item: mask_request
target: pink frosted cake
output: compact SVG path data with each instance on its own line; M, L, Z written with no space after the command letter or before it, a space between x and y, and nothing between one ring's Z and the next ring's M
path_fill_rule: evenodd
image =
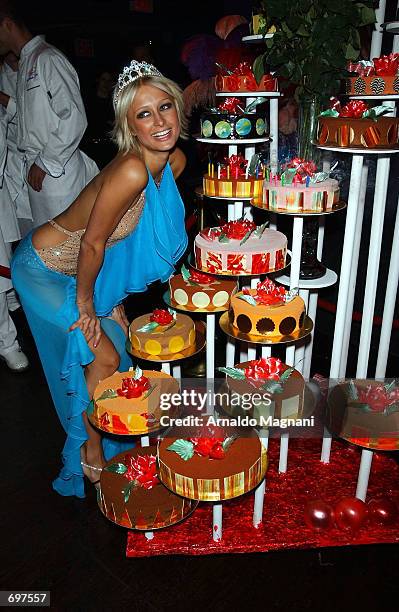
M275 181L275 184L265 182L263 192L263 199L264 207L273 211L283 211L295 213L310 212L317 213L331 211L339 200L339 190L338 181L334 179L327 179L321 182L310 184L309 185L298 183L287 185L282 184L281 179Z
M265 229L266 224L257 227L253 222L246 220L239 220L230 222L220 227L208 228L204 229L195 237L195 255L196 267L204 271L216 274L238 275L243 274L262 274L279 270L285 267L287 247L287 239L285 235L275 230Z

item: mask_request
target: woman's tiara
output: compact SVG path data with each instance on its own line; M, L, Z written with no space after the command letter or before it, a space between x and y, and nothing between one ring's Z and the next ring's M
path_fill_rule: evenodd
M136 60L132 60L129 66L125 66L122 73L119 75L117 84L114 91L114 103L115 103L121 91L129 84L142 77L149 76L163 76L161 72L153 65L144 61L140 62Z

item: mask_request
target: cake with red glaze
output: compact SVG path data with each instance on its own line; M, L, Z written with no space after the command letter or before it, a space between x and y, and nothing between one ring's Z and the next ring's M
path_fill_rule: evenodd
M258 419L258 423L264 426L260 419L276 418L281 419L302 417L303 408L305 381L298 371L282 362L278 357L268 357L240 363L234 367L218 368L222 372L226 374L226 382L231 401L223 402L222 407L229 414L234 417L247 415ZM236 398L242 398L239 403Z
M178 381L166 373L158 371L142 370L138 368L127 372L117 372L99 382L94 392L93 399L88 410L88 417L92 424L102 430L121 435L144 435L160 429L160 419L162 415L174 416L170 412L160 409L160 396L164 393L176 393L180 390ZM176 412L176 408L172 408L172 412Z
M206 228L197 235L194 243L196 267L206 272L217 274L237 275L244 274L262 274L282 269L285 265L287 249L287 237L279 231L266 229L266 224L259 226L248 220L229 221L221 227Z
M188 315L174 312L172 309L156 309L152 312L138 317L132 321L129 327L129 339L134 350L154 356L164 356L176 354L189 348L194 347L196 338L194 322Z
M395 380L390 382L363 379L347 381L334 387L329 394L326 419L328 427L331 433L363 447L380 450L399 450L399 389Z
M284 287L276 285L270 278L258 283L255 289L244 289L238 292L231 298L229 312L229 320L231 325L242 333L257 336L265 337L266 339L277 340L282 337L291 335L300 331L304 325L306 313L304 301L295 291L287 291Z
M195 503L173 493L159 481L156 463L156 447L136 447L117 455L107 462L101 473L100 482L100 489L98 493L98 502L100 509L105 516L116 524L132 529L149 530L170 526L185 518L195 507Z
M278 90L278 84L277 79L270 74L263 75L259 83L256 80L250 64L246 61L242 62L232 70L227 70L221 66L215 78L215 85L216 91L225 92L242 92L246 91L251 92L262 91L266 92Z
M191 267L187 269L183 264L180 274L173 275L169 280L170 294L170 298L172 306L181 307L190 311L203 310L211 312L222 308L227 309L229 305L231 295L237 290L237 281L220 278L196 270Z
M267 454L255 430L246 430L240 436L230 435L220 427L204 428L189 436L181 436L179 430L171 430L158 445L159 479L172 491L187 498L205 501L218 501L233 498L244 494L257 486L262 480L265 474L267 466Z

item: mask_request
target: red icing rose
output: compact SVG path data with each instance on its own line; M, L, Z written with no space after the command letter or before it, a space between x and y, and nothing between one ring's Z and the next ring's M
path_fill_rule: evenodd
M350 100L348 104L343 107L342 108L339 114L340 117L357 118L361 118L364 112L368 110L368 106L364 101L360 100Z
M384 55L379 58L375 58L373 59L375 71L378 76L394 76L397 74L399 66L399 53L392 53L388 55Z
M129 481L136 481L141 486L146 489L152 489L159 482L156 470L156 457L152 455L139 456L134 459L131 455L127 454L124 459L127 470L124 475Z
M225 166L221 167L220 173L221 171L220 177L223 179L227 178L227 166L229 166L229 170L230 178L235 179L245 177L246 167L248 162L243 156L239 155L232 155L228 158L224 158Z
M164 326L170 324L173 320L173 316L168 310L162 309L155 309L150 317L150 321L158 323L160 325Z
M280 359L272 357L264 358L257 360L253 360L249 362L244 371L246 379L257 381L264 379L280 380L280 374L286 369L285 366Z
M211 276L205 273L203 273L193 269L190 270L190 275L189 280L200 284L207 285L213 283L215 279Z
M225 99L225 101L218 106L218 109L223 111L227 111L230 113L235 114L239 114L240 110L242 113L242 103L238 98L234 97L229 97Z
M301 183L305 183L307 176L312 177L316 173L317 169L316 164L312 161L308 161L302 158L296 157L286 164L284 168L295 168L296 172L295 176L297 181L299 180Z
M399 388L394 389L388 393L383 385L379 386L371 386L371 385L364 389L357 388L358 394L359 402L369 405L373 412L383 412L389 406L399 401Z
M280 286L275 285L271 280L266 278L265 280L257 285L256 293L254 297L258 304L268 305L279 304L285 301L286 292L284 288Z
M225 452L222 446L224 438L190 438L190 440L194 445L194 450L198 455L208 457L212 459L223 459L225 455Z
M142 376L139 379L127 378L122 379L122 387L116 390L118 396L127 398L128 399L138 398L146 391L150 389L150 383L148 377Z
M253 222L246 219L244 220L231 221L225 224L221 228L222 232L230 239L237 239L242 240L249 231L255 230L257 225Z

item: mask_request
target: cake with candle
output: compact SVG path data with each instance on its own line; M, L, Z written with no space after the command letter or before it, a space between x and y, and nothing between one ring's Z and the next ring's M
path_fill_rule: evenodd
M227 413L234 417L248 415L252 418L256 418L260 425L265 425L265 421L271 417L280 419L291 418L301 418L303 410L305 382L301 374L295 369L285 364L279 359L275 357L268 357L241 363L232 368L217 368L226 375L226 384L231 401L223 401L222 406ZM224 399L224 395L220 393L220 397Z
M348 65L348 71L355 75L346 79L346 93L349 95L361 95L374 96L399 95L399 78L398 74L399 68L399 53L392 53L369 61L363 60Z
M184 428L184 435L177 429L169 431L158 446L159 477L162 483L175 493L191 499L205 501L220 501L240 496L254 488L263 480L267 466L267 454L255 430L229 431L220 427L204 427L188 433Z
M195 338L196 336L194 322L189 316L176 312L171 309L155 309L152 313L146 314L138 317L132 321L129 327L129 336L132 348L137 351L148 354L152 356L164 356L176 354L195 345Z
M208 163L208 172L203 178L203 194L209 197L228 198L246 198L259 197L262 193L264 178L264 172L263 165L258 162L254 164L250 171L250 165L246 159L240 155L232 155L221 163L216 164L212 163Z
M98 504L103 515L116 524L130 529L149 530L170 526L182 520L193 511L197 505L193 501L176 495L162 484L159 479L156 463L156 447L136 447L118 454L105 464L100 476L100 488L98 494Z
M299 333L304 325L306 313L304 300L297 294L297 290L287 291L284 287L276 285L268 278L258 283L256 288L252 289L245 288L231 297L229 312L229 321L232 326L242 333L277 341L284 337Z
M329 178L329 174L324 172L317 172L317 168L314 162L298 158L294 158L284 166L284 170L280 176L273 175L268 169L263 189L263 196L261 200L254 200L257 206L273 211L292 213L318 213L332 211L339 202L339 185L337 180Z
M370 108L361 100L351 100L348 104L341 108L339 102L333 102L333 107L323 112L319 117L317 139L317 144L325 146L348 148L370 149L375 148L397 148L399 136L399 119L395 117L384 117L383 114L389 111L389 107L381 106Z
M368 448L378 450L399 450L399 387L396 380L390 381L382 381L363 379L359 380L351 380L337 385L330 391L327 405L326 424L332 434L343 438L352 443Z
M184 307L184 309L193 311L200 310L213 311L228 308L231 296L237 289L237 283L235 280L225 279L201 272L191 267L188 269L183 265L181 269L181 273L172 276L169 280L171 306Z
M170 412L160 409L160 398L163 393L173 394L179 391L178 381L164 372L143 370L137 367L127 372L117 372L99 382L94 392L92 401L88 410L88 415L90 422L101 430L120 435L144 435L160 429L160 419L163 414L171 416Z
M285 265L287 249L287 239L285 235L278 231L265 228L267 223L257 227L254 222L244 219L231 221L219 227L206 228L197 235L194 243L196 267L202 271L214 274L238 275L243 274L262 274L282 269Z
M270 74L264 74L258 83L254 75L250 63L243 61L233 70L229 70L220 64L218 73L215 78L215 87L217 92L270 92L278 90L278 84L277 79Z
M267 122L264 115L252 111L260 104L266 100L265 98L258 98L247 106L245 106L244 99L232 98L226 98L217 108L208 110L201 115L200 121L201 137L213 139L250 139L259 138L265 136L267 132Z

